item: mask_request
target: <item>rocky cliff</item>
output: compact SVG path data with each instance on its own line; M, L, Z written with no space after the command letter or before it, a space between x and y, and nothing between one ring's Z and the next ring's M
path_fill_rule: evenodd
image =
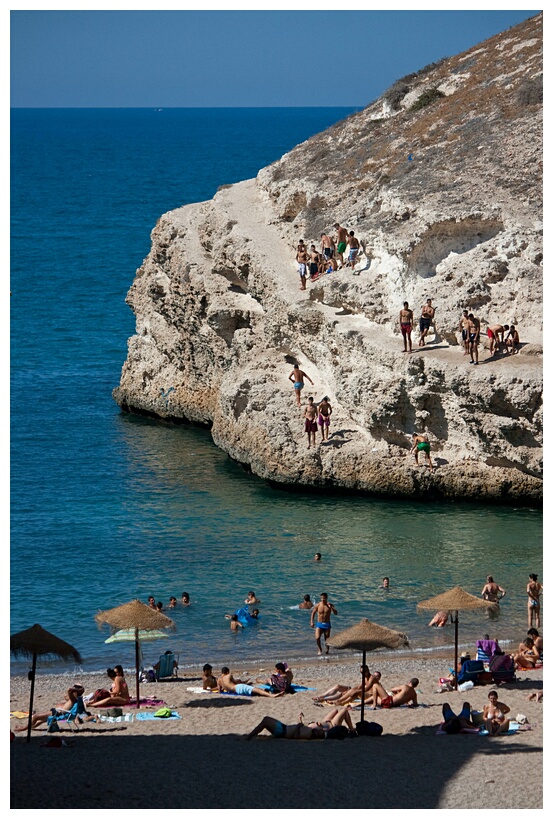
M457 56L445 59L399 81L367 108L303 143L252 179L221 189L211 201L183 207L162 216L152 232L152 247L126 298L136 317L136 334L131 340L115 399L123 410L209 424L215 444L261 477L278 485L338 488L405 497L474 499L539 504L542 491L542 18L541 14ZM337 222L356 232L364 247L356 266L321 277L301 292L294 259L298 238L320 245L320 234ZM465 307L481 319L483 343L490 323L516 324L523 345L518 355L489 358L482 342L479 366L470 366L459 343L458 322ZM307 384L302 397L330 395L333 410L330 440L308 451L301 410L296 407L289 376L295 359L316 384ZM427 344L404 356L397 315L405 299L418 311L428 296L436 306L436 332ZM438 467L434 472L414 465L409 437L414 429L427 432Z

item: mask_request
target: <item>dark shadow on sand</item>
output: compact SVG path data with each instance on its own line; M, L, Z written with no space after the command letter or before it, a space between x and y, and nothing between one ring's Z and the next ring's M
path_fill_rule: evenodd
M385 809L438 808L445 788L473 756L480 755L497 771L505 754L539 754L542 748L532 744L532 733L524 736L530 740L522 744L516 736L492 738L466 735L435 736L436 727L417 728L404 737L385 733L379 738L360 737L337 741L294 742L263 736L244 743L238 735L186 735L186 710L181 723L174 723L176 732L147 736L133 734L132 729L111 737L62 733L72 741L67 748L43 748L45 735L33 737L29 745L22 738L11 744L12 809L40 809L175 809L292 809ZM524 784L537 795L531 807L539 807L541 767L536 763L532 781ZM473 799L480 800L476 781Z
M180 706L182 708L205 708L222 707L237 706L252 705L251 700L245 698L225 696L218 696L209 695L203 700L193 700Z

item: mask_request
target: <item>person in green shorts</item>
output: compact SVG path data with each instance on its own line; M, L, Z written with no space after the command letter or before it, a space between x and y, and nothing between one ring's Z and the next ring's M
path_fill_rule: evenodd
M337 240L336 255L340 263L340 267L343 267L344 263L343 253L346 251L347 245L348 236L347 229L343 227L338 223L335 223L334 226L337 232Z
M418 434L415 432L412 436L413 445L409 453L414 453L415 457L415 461L418 466L418 456L419 452L423 452L425 456L431 471L433 470L433 465L430 456L430 445L426 435Z

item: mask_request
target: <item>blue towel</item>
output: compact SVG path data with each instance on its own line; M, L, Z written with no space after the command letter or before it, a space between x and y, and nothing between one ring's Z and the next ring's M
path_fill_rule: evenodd
M148 712L136 714L136 719L141 721L148 720L165 721L173 719L181 719L180 715L176 711L172 711L171 717L156 717L154 713Z

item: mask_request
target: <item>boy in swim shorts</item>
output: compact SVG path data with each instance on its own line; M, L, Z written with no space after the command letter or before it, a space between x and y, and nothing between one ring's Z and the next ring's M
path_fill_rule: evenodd
M323 441L328 440L330 421L330 417L332 410L328 396L325 396L318 407L318 423Z
M329 654L329 647L326 641L330 638L331 628L330 617L332 612L337 616L337 611L333 605L328 602L328 596L325 592L320 595L320 602L315 605L311 611L311 627L316 629L315 634L318 650L318 654L322 655L322 650L321 639L324 635L326 649L325 653Z
M359 240L355 237L353 229L349 234L347 241L347 243L350 247L348 259L348 263L352 269L354 268L356 259L359 252Z
M313 397L308 397L308 403L304 411L305 421L305 431L308 437L308 449L311 448L311 441L314 448L316 444L317 420L316 422L317 409L313 402Z
M408 683L392 688L389 694L380 683L376 682L373 685L373 693L371 698L366 702L370 702L375 709L379 703L382 708L388 708L397 707L407 704L413 707L418 707L416 688L419 683L418 678L412 678Z
M261 696L272 698L283 696L283 692L274 694L262 689L252 686L249 682L245 682L240 680L235 680L227 667L223 667L221 671L221 675L217 680L217 689L219 693L227 692L247 696Z
M334 227L337 231L337 243L336 254L340 262L340 267L343 267L344 263L343 254L346 249L348 236L346 228L342 227L339 223L335 223Z

